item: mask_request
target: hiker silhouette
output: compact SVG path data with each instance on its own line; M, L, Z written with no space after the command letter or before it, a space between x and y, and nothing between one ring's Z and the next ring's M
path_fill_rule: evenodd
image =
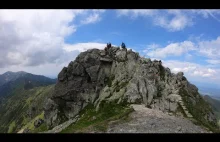
M125 43L122 42L121 46L122 48L126 48Z

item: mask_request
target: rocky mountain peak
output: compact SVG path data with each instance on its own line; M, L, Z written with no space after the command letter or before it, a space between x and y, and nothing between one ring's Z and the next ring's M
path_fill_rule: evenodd
M164 112L196 119L205 123L205 124L215 126L217 123L214 114L208 105L203 99L198 92L198 88L194 85L188 82L182 71L176 74L172 73L169 68L164 68L161 61L148 59L139 56L137 52L123 48L108 46L104 50L92 49L86 51L79 54L77 58L69 63L68 67L64 67L58 75L58 80L53 95L47 102L45 109L45 117L48 127L56 127L63 119L70 119L74 117L89 104L93 104L98 111L101 102L109 102L135 104L144 104L146 107L159 110Z

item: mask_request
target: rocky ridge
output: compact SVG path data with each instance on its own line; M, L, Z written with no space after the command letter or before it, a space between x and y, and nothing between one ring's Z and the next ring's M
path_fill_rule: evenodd
M188 82L182 71L176 74L172 73L169 68L164 68L161 61L147 59L140 57L138 53L132 51L125 48L121 49L118 47L112 47L105 50L93 49L80 53L77 58L69 63L68 67L64 67L58 76L58 80L52 97L47 102L44 108L46 122L49 128L52 128L58 125L62 122L73 118L89 104L93 104L98 111L101 103L102 102L109 102L135 104L143 104L149 108L159 110L165 113L170 113L177 116L181 116L192 117L201 122L212 127L217 127L217 122L215 116L211 108L203 99L198 92L198 88L194 85Z

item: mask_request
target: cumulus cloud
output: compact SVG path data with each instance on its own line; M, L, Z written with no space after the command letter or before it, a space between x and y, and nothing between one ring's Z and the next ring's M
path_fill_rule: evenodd
M220 58L220 37L217 37L217 39L211 40L207 40L201 41L198 43L199 47L200 47L198 52L202 55L209 58L213 59L217 59Z
M170 68L172 72L177 73L181 71L188 75L189 76L194 77L192 76L197 77L204 77L202 78L211 77L216 77L216 75L220 73L220 71L219 70L210 68L204 65L202 65L194 63L188 62L184 62L172 60L165 60L163 63L165 67L169 67Z
M220 14L220 11L218 10L138 10L134 9L132 10L119 10L117 11L117 15L118 17L127 16L133 19L137 18L138 17L146 17L151 18L152 22L155 26L158 26L163 28L171 32L181 31L187 27L193 26L195 23L194 17L198 16L202 16L203 18L207 18L211 17L218 21L220 21L220 19L216 16Z
M160 46L156 44L150 45L148 46L147 50L144 50L144 51L147 55L151 57L162 58L166 58L168 56L179 56L192 50L196 50L196 48L195 44L190 41L183 41L185 42L176 43L172 43L162 48L160 48Z
M105 10L91 10L93 11L88 11L86 12L91 14L90 15L84 19L82 21L81 19L81 24L90 24L95 23L101 21L101 15L104 11L105 13Z
M184 12L177 10L170 10L167 15L161 16L160 15L156 16L153 20L154 21L154 25L156 25L166 29L171 32L183 30L184 28L188 26L192 26L193 24L192 19L185 14Z
M93 49L94 48L99 49L103 49L105 48L107 44L106 43L96 42L86 42L88 43L83 43L69 44L65 44L64 46L64 50L66 50L68 52L72 51L76 51L83 52L89 49ZM137 52L131 47L127 47L128 50L130 50L130 49L135 52ZM120 47L117 45L113 45L111 46Z
M213 60L209 59L211 60L207 60L205 61L211 64L215 64L214 65L220 64L220 60Z
M83 24L87 24L94 23L100 21L100 14L104 12L104 10L0 10L0 57L1 55L0 64L0 68L8 67L12 65L33 66L37 66L43 64L58 63L62 63L66 61L66 57L73 58L73 56L70 56L67 50L64 50L67 44L65 43L64 39L75 32L77 30L77 26L74 22L76 18L81 16L82 21L86 22Z
M181 42L176 42L170 43L164 47L161 47L163 46L157 44L153 44L147 45L147 46L143 51L144 54L152 58L165 58L174 56L178 57L184 55L186 61L187 60L191 60L193 59L193 55L191 54L192 50L198 57L204 57L209 58L205 60L207 63L215 65L220 64L220 37L215 38L217 39L207 40L198 40L193 42L188 40Z
M220 76L217 74L220 74L220 69L218 68L212 68L208 66L189 62L184 62L172 60L166 60L162 62L165 67L169 67L173 73L184 72L184 76L186 77L188 81L193 82L199 82L209 84L215 84L219 82L220 78Z
M163 59L163 64L167 67L168 67L175 73L182 71L188 76L188 78L196 79L197 81L200 80L205 79L202 81L206 81L205 78L207 79L208 77L209 81L217 80L220 80L220 76L217 75L220 74L220 70L218 65L220 64L220 37L215 38L217 39L209 40L196 40L195 42L189 41L170 43L164 47L160 45L156 44L152 44L148 45L146 49L142 51L146 54L146 55L152 58ZM166 57L172 57L175 56L180 57L184 57L185 61L172 60L171 59ZM203 64L193 63L195 58L198 59L203 62ZM187 60L192 62L186 62ZM205 59L201 57L206 57ZM196 55L196 57L193 56Z
M208 68L208 69L199 70L195 70L193 71L193 75L198 75L204 77L209 77L214 76L217 72L213 69Z
M92 48L103 49L106 45L106 43L99 43L93 42L89 42L87 43L82 43L70 44L66 44L64 45L64 49L69 52L70 51L77 51L75 50L82 52L86 51L87 50Z
M95 22L100 21L100 19L99 14L95 14L91 15L87 18L85 20L81 21L83 25L84 24L95 23Z
M137 10L132 10L128 9L130 10L123 9L122 10L118 10L117 12L117 16L119 17L124 16L131 16L131 18L136 18L142 16L147 17L151 17L157 14L158 12L158 10L148 10L150 9L143 10L135 9Z

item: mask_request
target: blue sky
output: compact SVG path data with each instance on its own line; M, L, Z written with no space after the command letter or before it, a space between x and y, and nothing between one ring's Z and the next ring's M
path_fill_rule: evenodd
M119 45L123 42L129 47L140 53L140 55L149 58L162 60L164 66L168 67L175 73L183 71L188 80L194 83L202 83L211 86L216 86L220 88L220 78L218 75L220 71L220 10L177 10L159 10L155 9L147 10L142 9L140 10L0 10L0 64L0 73L7 71L17 71L21 70L37 74L40 74L52 77L56 77L60 70L76 57L79 53L88 49L93 48L103 49L108 41L115 45Z

